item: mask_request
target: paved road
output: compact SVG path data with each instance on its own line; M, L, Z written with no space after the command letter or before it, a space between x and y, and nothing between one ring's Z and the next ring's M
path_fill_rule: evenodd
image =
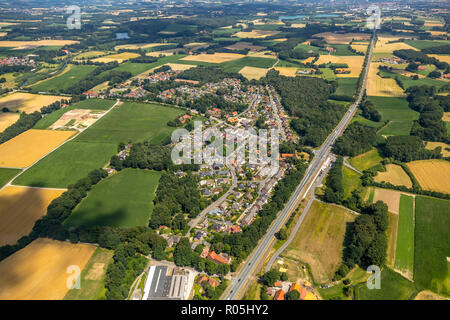
M345 114L336 128L317 151L314 157L305 173L304 177L293 194L283 210L279 214L270 227L268 231L251 254L246 264L233 279L224 296L225 300L239 299L252 275L257 271L258 264L261 259L268 249L273 240L275 235L296 207L300 201L300 196L308 186L307 184L310 180L320 168L323 162L328 156L335 141L343 132L353 117L362 98L366 86L367 76L372 55L372 51L374 44L374 36L368 51L368 63L364 71L363 82L356 101Z

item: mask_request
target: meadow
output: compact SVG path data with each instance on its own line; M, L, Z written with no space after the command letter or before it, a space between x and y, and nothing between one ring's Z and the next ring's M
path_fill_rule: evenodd
M35 84L30 87L35 92L59 92L63 91L76 84L80 81L87 77L96 67L87 65L70 65L69 64L70 68L67 72L63 72L59 75Z
M449 270L450 244L450 239L448 236L448 227L450 224L450 217L448 210L450 203L449 201L421 196L417 196L415 203L415 240L414 263L414 281L419 290L428 289L441 295L450 297L450 274Z
M160 172L128 168L103 180L92 188L88 195L75 209L70 216L64 223L67 227L82 227L103 226L122 227L147 226L153 207L153 200L160 176Z
M414 198L403 194L400 197L399 215L396 248L395 261L395 269L400 270L401 274L409 279L413 280L414 264Z
M350 196L352 192L356 189L361 185L360 174L349 168L345 166L344 165L342 169L343 177L342 181L343 185L344 193L344 198L346 198Z
M390 269L385 267L381 272L381 287L379 290L375 289L369 290L365 283L360 285L358 289L359 293L359 300L407 300L412 298L418 293L413 283L408 280Z
M367 152L349 159L350 164L361 172L374 166L381 162L382 158L381 157L376 149L373 149Z
M15 185L42 187L46 187L65 188L69 185L84 177L92 170L103 167L109 160L111 156L117 152L117 144L107 143L94 143L88 142L70 141L65 144L38 162L13 181Z
M355 217L345 209L331 205L315 201L308 212L304 222L285 252L284 255L289 258L297 259L309 264L313 276L316 282L325 282L330 280L341 263L344 239L348 223L354 221Z
M382 117L382 121L390 120L389 124L382 129L381 128L380 134L385 135L409 135L413 120L417 120L419 116L419 113L409 108L408 103L405 98L393 97L381 97L369 96L368 99L374 104L376 109L381 113Z
M44 117L35 124L34 129L46 129L48 128L59 119L60 119L62 115L71 110L78 109L103 110L107 110L116 102L112 100L100 99L87 99L82 101L81 101L68 106L69 107L62 108L44 116Z
M92 255L80 275L80 289L72 289L68 291L63 300L106 300L105 294L106 290L105 285L106 271L109 264L112 261L113 251L98 247Z

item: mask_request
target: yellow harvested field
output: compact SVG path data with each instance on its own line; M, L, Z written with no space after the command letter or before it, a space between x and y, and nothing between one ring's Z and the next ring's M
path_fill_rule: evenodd
M278 42L283 42L287 41L287 38L276 38L278 39L274 39L271 41Z
M446 36L447 34L447 32L443 31L426 31L432 34L430 35L437 36Z
M335 76L339 77L351 77L356 78L360 75L362 68L364 60L364 56L339 56L325 55L321 55L316 63L317 65L329 63L329 62L334 63L340 63L348 65L349 74L339 74Z
M368 46L368 44L362 44L359 43L355 44L351 44L351 47L358 52L361 52L365 54L367 50Z
M139 44L128 44L115 46L114 48L116 51L121 49L126 50L133 50L149 48L157 47L158 46L171 45L174 43L141 43Z
M190 55L183 58L180 60L191 61L196 61L212 63L219 63L236 60L245 57L245 55L233 53L219 53L217 52L213 54L208 54Z
M276 35L280 33L280 31L276 31L260 30L254 30L250 32L238 32L232 35L232 36L242 38L267 38L265 37Z
M247 56L262 58L276 59L277 57L278 56L274 53L270 51L263 51L257 52L249 51L247 54Z
M19 118L20 117L19 114L15 113L8 113L0 112L0 133L2 132L8 127L15 123Z
M90 58L95 57L103 56L108 54L107 52L101 51L87 51L89 52L84 52L77 55L74 59L75 60L81 60Z
M381 201L387 204L389 212L397 214L399 213L400 193L401 192L385 189L376 188L374 193L374 197L373 202L376 203L377 201Z
M16 47L20 48L28 46L60 46L69 45L77 43L79 43L79 41L67 40L47 40L25 41L8 41L4 40L6 41L0 41L0 47Z
M29 166L50 152L74 134L77 131L63 131L30 129L11 139L0 145L0 167L5 167L24 168Z
M274 69L278 71L279 71L280 75L286 76L289 77L295 77L297 72L298 68L292 67L275 67Z
M370 34L358 33L343 33L345 34L339 33L326 32L322 33L316 34L312 37L319 37L324 38L324 39L327 43L342 44L348 44L350 41L355 40L369 40L370 38Z
M433 57L437 59L442 62L446 62L446 63L450 64L450 55L440 55L434 54L430 54L427 56Z
M422 188L426 190L435 191L445 193L450 193L450 162L443 160L422 160L410 162L407 165Z
M417 51L417 49L403 42L399 42L389 43L387 42L399 40L397 39L401 38L397 36L390 36L387 35L383 36L379 36L376 44L374 50L373 48L373 53L380 53L391 54L396 50L409 49Z
M383 78L378 75L378 69L379 63L372 62L370 65L369 70L367 82L366 91L368 96L378 96L397 97L401 97L405 96L402 90L398 85L394 79L388 78Z
M140 55L136 53L128 52L124 52L122 53L110 55L104 57L96 58L98 59L94 59L91 61L98 62L102 62L106 63L116 61L120 63L127 60L139 57Z
M437 21L425 21L424 26L429 27L442 27L445 25L441 22Z
M64 99L70 100L70 97L47 95L33 94L29 93L15 92L17 93L10 94L4 97L0 98L0 109L6 107L12 112L20 111L22 112L31 113L35 111L39 111L43 106L46 106L56 101ZM4 113L0 113L0 116Z
M150 52L146 53L146 56L157 57L162 56L160 55L165 56L173 55L173 51L152 51L154 52Z
M60 196L65 190L23 187L15 186L5 186L0 192L0 246L8 244L13 245L22 237L30 233L35 223L41 216L45 215L48 206L52 200Z
M409 177L406 173L401 166L393 164L387 164L386 167L386 171L384 172L378 172L377 176L373 179L377 182L387 182L397 186L405 186L409 188L413 187L412 186L412 182Z
M268 71L268 69L262 68L253 67L245 66L238 72L241 74L249 80L255 79L258 80L266 75Z
M441 147L441 152L444 158L445 157L449 157L450 155L450 145L442 142L427 142L426 145L426 149L432 150L436 148L437 147Z
M188 48L200 46L203 46L210 45L206 42L191 42L193 43L189 43L183 46L186 48Z
M316 58L312 56L310 57L309 57L301 61L301 62L305 64L308 63L312 62L312 61Z
M96 248L96 246L85 244L75 244L43 238L39 238L34 241L19 251L0 262L0 300L59 300L63 299L69 289L68 286L72 285L70 276L74 276L74 271L69 267L77 266L82 270L92 255Z
M442 120L448 122L450 122L450 112L444 112L444 114Z
M415 298L413 299L416 300L449 300L449 299L442 296L440 296L433 292L426 290L419 292Z
M305 28L306 26L306 24L302 23L295 23L290 25L292 26L290 27L295 28Z
M165 65L172 67L171 68L172 70L177 71L184 71L195 67L195 65L179 64L173 63L169 63Z

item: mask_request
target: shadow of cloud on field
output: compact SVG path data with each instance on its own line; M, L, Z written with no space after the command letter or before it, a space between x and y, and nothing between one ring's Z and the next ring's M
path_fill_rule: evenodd
M24 187L8 186L0 191L0 246L8 244L13 245L23 236L28 235L31 231L35 222L39 217L32 215L37 219L31 219L29 225L25 223L27 218L30 218L30 212L27 208L43 207L45 202L38 189ZM16 190L19 188L25 191L15 194L10 194L11 190ZM45 206L44 212L37 213L37 215L46 215L47 206Z
M66 227L86 227L103 226L107 226L118 227L123 226L123 222L126 221L127 216L125 208L123 207L118 208L112 211L108 211L102 210L103 206L101 201L96 201L94 205L88 209L75 209L65 223Z

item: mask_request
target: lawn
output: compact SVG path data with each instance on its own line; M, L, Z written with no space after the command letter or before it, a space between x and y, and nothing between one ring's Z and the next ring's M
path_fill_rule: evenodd
M380 97L370 96L369 99L375 106L376 109L381 113L382 117L382 121L390 120L389 124L383 128L380 132L380 134L385 135L409 135L409 134L413 121L419 118L419 113L409 108L408 103L405 98L395 97Z
M263 68L268 68L272 66L276 61L276 59L269 58L249 57L246 57L239 59L222 63L220 64L224 69L225 71L230 72L239 72L244 66Z
M43 81L31 86L31 89L35 92L58 92L63 91L76 84L85 78L90 73L96 68L95 66L83 65L69 65L70 69L68 71L64 71L59 75L55 77Z
M381 289L369 289L366 284L360 285L359 289L359 300L407 300L412 298L418 293L413 283L392 270L388 268L384 268L381 273L381 277L380 281Z
M381 157L376 149L373 149L365 153L354 157L350 159L349 160L350 164L357 169L361 171L363 171L372 167L376 165L381 162L382 158Z
M48 114L36 123L33 129L46 129L49 127L59 119L60 119L63 114L71 110L78 109L104 110L108 109L116 102L112 100L96 99L87 99L71 105L67 107L60 109Z
M400 196L399 217L396 249L395 264L395 268L401 271L407 278L412 279L414 268L414 198L403 194Z
M147 140L155 144L160 143L170 135L174 128L167 126L167 122L174 119L183 113L182 110L156 104L150 104L126 102L115 108L78 136L76 141L88 142L117 143L124 142L138 142Z
M98 247L91 257L81 273L80 278L80 289L73 289L69 290L63 300L106 300L105 294L106 290L105 285L106 272L108 265L112 259L113 251Z
M78 205L69 217L64 223L68 227L81 227L103 226L124 227L147 226L153 207L153 200L161 173L156 171L152 171L128 168L105 179L93 187L86 198Z
M92 170L103 167L109 160L111 156L117 152L117 144L105 143L94 143L70 141L66 143L62 146L42 159L13 181L15 185L31 186L38 187L46 187L65 188L69 185L86 176Z
M448 235L448 227L450 223L449 207L450 203L449 201L432 198L417 196L415 204L415 240L414 263L414 280L419 290L428 289L441 295L450 297L450 276L449 272L450 242L450 238Z
M335 93L335 94L340 95L348 96L351 97L354 95L358 78L338 78L337 80L338 84L338 87Z
M2 168L0 168L0 188L1 188L11 179L21 171L21 169Z

